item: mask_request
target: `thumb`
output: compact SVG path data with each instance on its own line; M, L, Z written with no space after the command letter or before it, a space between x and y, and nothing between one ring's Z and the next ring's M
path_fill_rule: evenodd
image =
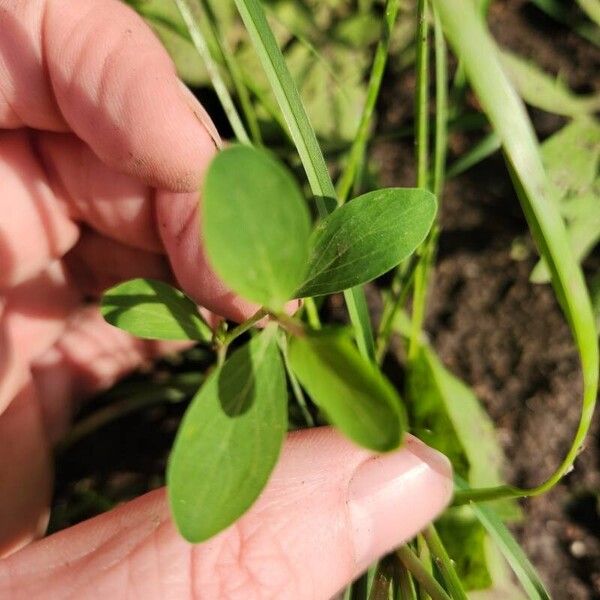
M331 429L304 430L290 436L269 485L251 511L230 528L203 544L192 546L179 536L169 516L164 490L155 491L127 505L30 546L0 563L0 597L23 598L111 597L116 598L175 599L190 598L265 599L270 598L327 600L379 557L416 534L445 508L452 494L451 470L447 459L410 436L404 448L388 455L374 456L352 445Z

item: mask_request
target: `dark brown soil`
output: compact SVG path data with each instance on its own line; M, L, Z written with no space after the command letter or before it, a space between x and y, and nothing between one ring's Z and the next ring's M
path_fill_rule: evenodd
M577 422L581 387L577 354L550 287L530 284L527 278L537 259L519 206L499 155L448 184L443 200L442 225L438 265L435 272L426 330L446 366L473 386L499 428L498 433L507 456L506 479L527 486L540 481L560 462ZM514 530L556 599L587 600L600 597L600 420L597 415L593 433L573 472L551 493L524 503L525 517ZM154 408L120 420L80 443L59 462L54 524L60 528L107 508L106 500L95 493L100 490L113 498L128 498L161 484L165 458L183 406L171 405ZM553 22L522 0L494 1L490 12L492 30L503 45L532 58L551 73L560 73L573 88L581 92L600 87L600 53L569 30ZM414 168L411 142L380 142L373 150L382 185L414 185ZM383 94L381 132L410 123L414 77L411 73L391 74L394 81ZM540 137L545 137L562 125L561 119L536 111L532 113ZM461 152L471 141L462 133L451 137L451 153ZM592 257L587 267L598 269L599 257Z

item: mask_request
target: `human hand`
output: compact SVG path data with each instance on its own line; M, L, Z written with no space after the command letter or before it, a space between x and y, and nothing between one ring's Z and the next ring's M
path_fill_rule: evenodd
M102 322L92 302L103 289L121 280L140 276L177 281L191 297L211 311L239 321L255 309L228 291L209 268L198 240L196 189L219 141L209 117L176 77L168 56L142 21L117 0L0 0L0 327L0 553L8 555L43 533L47 520L52 478L51 447L66 431L77 402L114 383L122 375L167 349L165 345L136 340ZM31 545L0 563L0 597L134 596L147 598L222 597L328 598L377 557L414 534L444 507L452 490L447 461L412 438L403 450L375 458L325 428L291 435L272 480L254 508L237 524L207 543L193 547L179 537L170 519L162 489L95 519Z

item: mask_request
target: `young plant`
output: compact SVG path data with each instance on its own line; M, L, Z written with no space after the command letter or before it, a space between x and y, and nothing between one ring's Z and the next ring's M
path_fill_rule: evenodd
M382 453L399 447L406 425L401 398L376 365L360 354L346 329L316 330L284 311L290 299L336 293L367 282L388 271L412 254L428 234L436 213L436 198L427 190L394 188L374 191L341 206L311 228L308 207L291 173L270 152L236 144L218 154L209 166L201 194L201 237L214 270L233 291L263 307L245 325L254 326L259 318L268 316L272 321L233 352L207 379L190 405L180 427L169 462L167 480L173 516L183 536L191 542L204 541L231 524L250 507L264 487L277 460L287 427L287 392L285 372L277 338L287 336L291 370L330 423L360 445ZM138 336L159 339L187 339L213 343L223 356L234 337L211 336L194 303L181 292L161 282L137 278L106 291L101 308L103 316L110 323Z

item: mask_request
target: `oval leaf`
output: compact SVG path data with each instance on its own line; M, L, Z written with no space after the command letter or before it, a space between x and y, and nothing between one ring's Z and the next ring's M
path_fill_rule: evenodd
M274 310L280 310L302 281L306 271L310 230L310 218L302 195L292 176L280 162L264 151L244 146L233 146L219 153L211 163L205 180L202 203L202 227L205 246L211 263L217 273L231 289L248 299Z
M212 330L202 319L194 302L182 292L163 282L143 278L130 280L114 287L105 292L100 306L101 314L107 322L140 338L170 340L191 340L210 341L212 337Z
M424 240L433 223L437 208L436 197L425 189L391 188L370 192L351 201L336 210L318 224L311 238L311 250L308 274L303 284L296 293L296 297L314 296L335 293L367 282L390 270L411 254Z
M349 337L336 332L324 332L291 339L289 350L289 358L292 369L313 400L326 414L331 423L351 439L362 446L377 451L390 451L401 443L404 426L404 413L400 399L392 385L379 371L376 366L361 356Z
M251 506L266 484L279 455L287 427L287 392L282 362L275 342L276 326L271 326L244 346L232 354L223 367L213 373L193 400L185 415L174 444L167 471L167 482L171 507L178 529L187 540L194 543L204 541L229 526Z

